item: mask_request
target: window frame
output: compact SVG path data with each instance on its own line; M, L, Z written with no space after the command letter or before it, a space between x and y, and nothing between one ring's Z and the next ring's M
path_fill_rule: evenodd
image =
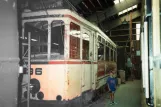
M109 43L110 42L106 41L105 50L105 61L110 61L110 50ZM108 60L107 57L107 47L108 49Z
M71 31L71 23L75 24L75 26L76 24L78 28L79 27L80 34L79 39L79 43L76 45L79 45L79 49L77 50L79 50L77 54L79 54L78 58L72 58L71 55L71 37L72 35L69 33L69 59L76 60L80 60L81 58L81 26L75 22L73 21L72 20L69 24L69 32L72 32ZM73 37L74 37L75 36L73 36Z
M62 44L63 48L63 58L61 59L55 59L58 60L62 60L66 57L64 57L65 55L65 51L64 47L65 49L64 43L65 45L65 36L64 38L65 33L65 29L66 25L65 27L65 21L60 19L61 20L52 20L50 23L50 36L51 34L50 41L50 60L54 60L51 58L52 52L52 23L55 21L62 21L64 26L63 33L62 37L63 35L63 46Z
M34 58L31 60L48 60L49 58L49 53L48 48L50 47L48 43L49 43L49 39L50 35L49 30L50 27L49 26L50 24L48 20L47 19L43 19L37 20L38 19L35 19L31 20L27 20L22 22L23 27L22 30L22 38L20 38L24 40L25 38L25 24L28 23L41 22L47 22L48 28L47 27L48 32L47 37L47 44L46 42L47 48L47 53L46 51L47 55L47 58L43 59L39 58L41 59ZM25 54L24 49L24 48L26 45L26 43L22 43L22 51L21 51L23 56L25 57L22 57L26 59L27 57L24 56L24 52ZM27 38L28 38L28 37L27 36ZM28 39L27 40L28 42Z
M98 38L97 45L98 43L97 48L97 61L105 61L105 46L106 44L105 39L100 36L100 34L98 34L97 40ZM103 60L99 60L98 57L98 51L99 53L98 46L100 44L104 45L103 46ZM101 38L101 40L98 39ZM104 42L104 43L103 44L103 42Z

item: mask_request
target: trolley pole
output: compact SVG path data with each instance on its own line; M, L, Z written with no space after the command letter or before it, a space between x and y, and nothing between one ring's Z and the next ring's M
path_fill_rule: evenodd
M27 93L27 107L30 107L30 72L31 66L30 62L31 58L30 59L31 53L31 32L28 32L28 80Z

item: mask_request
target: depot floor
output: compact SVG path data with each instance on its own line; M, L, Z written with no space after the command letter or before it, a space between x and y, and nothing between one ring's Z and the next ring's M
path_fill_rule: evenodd
M116 107L143 107L141 103L142 102L141 95L141 80L136 80L132 81L127 81L126 84L121 84L120 87L119 85L115 94L115 100L118 104L113 105L109 105L110 101L109 96L110 95L106 94L99 100L90 106L93 107L111 107L109 106Z

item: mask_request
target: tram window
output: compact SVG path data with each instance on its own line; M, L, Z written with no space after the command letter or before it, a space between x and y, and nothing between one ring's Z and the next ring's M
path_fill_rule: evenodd
M108 42L106 40L106 46L108 46Z
M60 20L56 20L58 21L53 21L51 24L51 59L63 59L64 57L63 58L64 54L64 22Z
M98 51L98 61L100 61L104 60L104 45L100 43L99 42Z
M105 39L102 38L102 43L105 44Z
M98 36L98 41L102 42L101 41L101 37L99 36Z
M46 21L36 21L34 22L26 22L24 26L25 27L24 31L25 29L24 35L24 39L27 43L28 39L28 34L30 31L31 37L31 59L47 59L47 49L48 33L48 22ZM27 57L27 53L28 49L26 44L24 47L23 45L23 54L26 54Z
M113 61L117 62L116 61L116 51L114 49L113 53L114 51L114 57Z
M113 50L111 48L111 61L115 61L114 60Z
M116 54L117 51L115 49L115 63L117 60L117 52Z
M109 61L109 47L106 47L106 61Z
M108 42L108 47L111 48L111 44L109 43Z
M83 49L82 52L82 56L84 60L88 60L89 58L89 35L85 33L82 35L82 41L83 39L82 43L83 41L82 46L83 44L82 49Z
M70 58L73 59L80 59L80 26L72 22L70 24Z

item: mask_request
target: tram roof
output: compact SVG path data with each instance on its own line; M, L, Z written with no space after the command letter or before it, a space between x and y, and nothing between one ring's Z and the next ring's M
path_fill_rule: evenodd
M33 17L43 16L47 16L50 15L48 16L59 17L63 17L65 15L70 15L74 17L83 23L84 23L94 29L100 33L98 34L102 34L100 35L105 39L111 44L115 47L116 47L116 45L104 32L99 29L99 27L98 27L85 19L77 14L77 13L68 9L47 9L49 10L35 11L30 12L30 11L22 13L22 18Z

